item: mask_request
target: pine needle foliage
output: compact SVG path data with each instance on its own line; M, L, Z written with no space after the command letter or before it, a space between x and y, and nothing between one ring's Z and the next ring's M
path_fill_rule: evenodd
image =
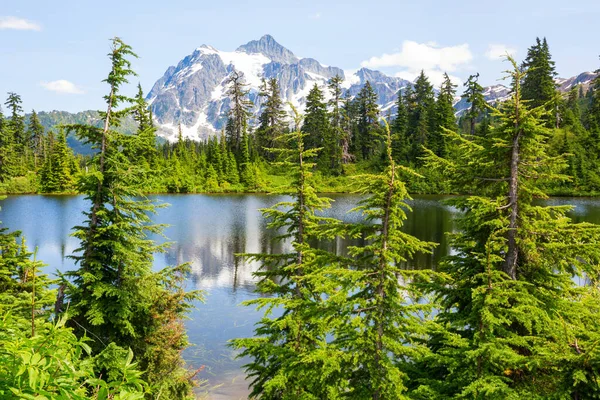
M97 150L91 161L94 171L80 177L79 188L92 205L84 225L75 227L74 236L81 241L74 257L79 269L67 273L65 282L73 316L73 326L78 336L86 335L93 339L91 346L95 355L111 343L124 348L130 348L145 372L143 378L148 382L151 395L174 399L183 399L191 395L193 373L184 369L180 352L188 345L181 318L190 310L192 301L200 298L200 292L184 292L181 278L187 271L187 266L179 266L156 272L152 271L153 253L165 251L166 244L157 245L150 235L161 235L163 226L152 223L152 216L160 206L143 194L139 183L145 174L144 163L139 163L136 156L137 150L148 145L147 136L154 134L151 121L138 104L134 109L120 106L134 103L134 99L121 94L121 88L133 74L129 58L136 57L131 48L118 38L113 38L109 57L113 66L106 80L111 90L105 98L108 110L101 114L105 125L101 128L84 125L72 125L67 128L77 131L78 136ZM132 136L126 136L116 130L122 117L133 111L137 111L141 132Z
M419 365L411 385L413 398L510 399L571 399L598 398L597 366L594 360L598 329L590 321L598 317L593 301L597 297L600 227L588 223L573 224L565 214L571 207L539 205L535 200L547 198L542 188L545 182L568 179L559 172L565 168L564 156L551 157L547 154L549 131L544 125L542 106L534 108L522 99L521 86L525 74L509 56L512 67L507 76L512 82L512 97L492 113L499 122L486 136L463 137L447 130L447 135L461 150L458 159L442 160L429 150L426 157L427 166L446 172L446 176L465 191L475 191L480 195L457 198L448 202L463 212L459 222L460 231L451 235L454 252L441 263L439 270L448 277L435 282L430 288L437 295L439 311L436 318L442 329L430 337L429 346L433 353ZM593 283L581 288L573 280L587 278Z
M359 178L362 183L360 193L367 196L354 211L362 213L364 222L346 227L346 235L365 239L365 245L348 247L349 255L345 262L348 270L339 277L347 298L331 297L330 301L336 302L342 321L335 328L333 345L338 350L343 361L340 374L348 385L342 397L354 399L406 399L406 382L411 365L426 350L422 343L428 329L427 316L431 310L431 305L424 301L416 282L430 280L433 272L429 270L417 270L410 267L410 261L418 253L431 253L436 243L422 241L401 230L410 208L407 202L410 198L401 176L417 176L411 169L397 166L392 155L392 140L389 126L385 123L388 166L380 175L366 175Z
M334 387L329 387L319 372L327 363L336 362L327 357L327 334L331 329L320 310L324 296L314 275L322 266L321 253L310 246L310 240L332 237L332 227L336 227L339 221L317 215L317 212L329 207L329 199L318 197L310 182L314 162L308 161L318 153L319 148L304 149L304 133L300 132L301 119L296 112L296 131L279 136L276 140L283 146L272 150L277 154L280 166L285 167L293 177L292 185L281 189L278 193L290 195L292 199L278 203L271 208L262 210L264 216L269 221L268 228L280 231L277 241L291 241L290 252L275 254L243 254L246 259L260 262L261 266L256 275L259 279L257 290L263 297L246 302L246 306L254 306L265 311L265 316L257 325L254 338L235 339L231 345L242 350L239 357L250 357L251 361L245 367L251 382L251 398L272 399L312 399L335 398Z

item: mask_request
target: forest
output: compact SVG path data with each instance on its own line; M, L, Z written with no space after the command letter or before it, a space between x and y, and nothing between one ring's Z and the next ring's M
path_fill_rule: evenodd
M392 157L397 164L414 169L423 177L407 182L410 193L457 194L466 189L453 186L423 164L425 146L439 156L455 158L459 151L447 137L446 129L464 135L485 136L497 122L490 108L497 105L486 103L478 74L470 75L459 97L467 101L468 108L458 116L453 106L457 98L458 88L447 75L440 88L434 88L423 71L412 85L400 90L394 112L382 113L377 103L377 96L368 81L354 98L342 88L343 78L336 76L329 81L327 88L313 87L307 97L301 129L306 135L306 148L321 148L315 171L315 187L321 192L351 192L357 189L352 176L370 172L381 172L387 165L383 119L388 121L392 136ZM276 145L275 138L294 129L288 106L282 99L278 82L275 78L264 81L259 96L262 111L254 117L243 74L234 71L227 80L228 95L231 100L225 130L204 141L183 140L180 126L179 141L168 143L145 131L154 124L140 85L117 130L133 134L145 132L148 147L137 155L151 173L143 178L146 193L188 193L269 192L290 183L286 171L278 167L271 151ZM567 182L548 182L545 189L553 195L594 195L600 192L597 101L593 85L574 85L567 94L559 92L555 80L557 75L546 39L537 39L519 68L529 72L523 79L523 98L533 108L542 107L548 112L542 119L553 134L549 141L549 155L570 154L564 172L572 178ZM75 141L75 131L67 125L57 125L45 130L35 110L25 116L20 95L10 92L4 104L6 115L0 113L0 193L77 193L79 175L93 173L94 165L90 163L89 146L79 155L67 143L67 137L80 153L83 147L81 141Z
M43 265L18 231L0 230L0 397L20 399L191 399L202 391L201 370L190 370L180 353L190 344L183 323L194 302L203 298L204 292L184 288L188 264L153 270L153 256L167 249L150 238L164 230L151 219L163 206L145 195L156 191L173 193L265 191L288 195L288 200L262 211L269 227L281 233L276 239L290 243L287 252L236 254L241 259L258 261L258 297L244 305L265 311L252 337L234 339L229 345L248 361L245 368L253 399L600 399L600 285L600 225L572 222L566 206L540 205L538 200L556 194L590 195L599 191L600 75L589 88L575 87L565 97L556 90L554 66L546 39L536 41L521 64L506 56L510 98L496 104L486 104L476 74L467 79L463 95L471 106L457 120L453 104L457 88L447 77L437 93L423 72L411 87L399 92L396 115L380 116L373 90L368 83L354 99L343 94L340 77L329 81L330 102L316 85L309 93L306 110L287 113L276 80L264 81L262 111L253 127L243 76L233 72L228 82L232 108L225 131L203 143L186 140L158 144L153 120L141 88L131 97L122 88L135 77L133 49L117 37L111 40L102 125L66 124L45 131L34 111L26 122L18 94L9 93L5 117L0 118L0 179L6 193L81 193L89 204L84 223L72 229L80 245L72 256L77 268L53 278L42 272ZM461 211L458 231L448 233L453 251L434 269L411 269L413 256L432 252L437 243L423 241L401 230L410 215L410 193L454 193L448 203ZM350 190L361 194L359 223L321 216L332 202L320 192ZM342 255L314 245L340 237L363 239ZM88 156L76 155L66 142L69 134L94 150ZM125 135L119 127L127 117L136 121L137 132Z

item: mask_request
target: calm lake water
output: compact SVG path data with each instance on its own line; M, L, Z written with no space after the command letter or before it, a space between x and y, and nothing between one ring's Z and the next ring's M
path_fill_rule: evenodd
M234 253L275 252L285 250L286 244L272 243L275 232L268 230L259 210L282 200L281 196L255 195L161 195L155 197L171 206L161 210L155 218L156 222L170 225L164 232L172 243L167 253L155 255L155 268L187 262L193 266L188 281L188 288L206 290L206 303L197 305L186 324L192 347L185 352L185 357L192 367L206 366L200 377L208 380L209 399L230 399L245 398L248 392L241 367L245 362L235 358L235 353L226 346L229 339L252 335L254 325L262 315L251 308L239 305L244 301L256 297L254 273L258 264L236 260ZM68 257L77 247L77 241L70 236L71 228L83 220L82 212L89 207L82 196L10 196L0 202L0 219L5 227L23 232L30 249L38 248L38 258L47 264L46 272L51 273L73 269L74 264ZM457 211L443 204L441 196L416 196L411 203L413 208L405 227L406 231L420 239L440 243L433 254L420 256L412 263L421 268L432 267L449 251L444 233L455 230ZM577 222L586 221L600 224L600 199L580 198L553 198L547 202L554 205L569 204L576 206L570 216ZM361 216L348 213L360 198L352 195L332 195L334 202L325 215L349 221L359 221ZM342 253L351 242L343 240L332 243L318 244Z

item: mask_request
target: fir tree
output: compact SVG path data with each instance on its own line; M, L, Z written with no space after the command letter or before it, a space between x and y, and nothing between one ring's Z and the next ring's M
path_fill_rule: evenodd
M131 103L135 100L122 94L120 89L134 73L129 58L135 56L130 47L117 38L113 38L109 56L112 68L105 82L110 86L109 94L105 96L107 111L100 114L104 123L102 128L84 125L69 126L97 151L91 160L96 172L82 176L78 185L92 205L84 225L75 227L74 235L81 243L74 258L79 268L65 275L73 280L66 283L75 330L79 336L85 335L93 338L93 353L99 353L107 343L114 342L117 346L130 347L145 372L144 376L155 396L177 399L187 398L191 392L191 375L184 368L180 353L187 343L181 319L190 306L190 301L197 297L197 292L186 293L182 291L180 275L186 271L185 267L167 268L158 272L152 272L153 253L165 249L148 238L149 234L160 234L162 227L151 223L151 215L156 212L156 205L143 195L137 184L142 168L126 155L132 153L126 148L140 136L128 137L114 130L123 116L132 111L128 108L120 109L123 104Z
M259 153L269 160L273 154L268 150L274 148L274 140L286 131L285 112L283 109L283 103L280 96L280 88L276 78L272 78L267 82L263 81L261 88L260 96L264 99L262 105L262 110L259 119L259 125L256 131L256 136Z
M392 154L395 162L408 164L409 160L409 155L410 149L407 136L408 120L408 116L407 105L400 89L398 92L398 98L396 104L397 111L391 126L392 138Z
M140 162L145 162L148 167L155 168L157 155L156 144L156 129L153 124L152 113L145 99L141 84L138 83L138 90L134 99L132 110L132 115L137 124L137 139L130 144L137 146L128 146L132 149L128 156L130 158L135 158Z
M343 113L342 106L343 102L342 93L342 85L344 78L338 75L337 75L328 81L328 87L331 97L328 103L330 109L332 136L332 150L333 155L331 160L332 164L330 167L335 171L340 169L341 167L338 163L346 164L351 161L350 155L348 154L349 144L349 138L346 134L343 128Z
M343 136L341 144L342 159L344 163L348 163L354 161L357 157L350 151L354 151L354 142L356 135L356 127L357 111L356 102L352 100L350 93L347 90L342 101L342 122Z
M493 112L499 122L486 137L464 138L450 131L446 131L461 148L461 156L451 161L441 159L428 152L429 167L442 167L460 188L477 191L479 195L455 199L450 202L464 212L460 222L461 230L453 235L452 246L456 253L447 257L438 269L449 278L435 282L432 288L440 300L437 321L446 328L431 336L429 344L435 355L415 366L412 387L414 398L556 399L569 398L592 398L598 394L597 385L588 379L597 369L586 365L583 360L593 356L594 350L586 345L594 341L597 329L585 325L588 318L596 318L598 308L588 306L598 289L576 287L572 277L595 276L600 255L596 243L600 237L600 227L589 224L573 224L565 215L569 207L535 205L535 197L547 197L541 187L545 182L566 179L559 173L565 166L563 156L551 157L547 154L549 131L543 126L540 108L531 108L522 100L521 84L525 74L511 58L513 88L512 97Z
M530 102L530 107L544 107L548 113L545 116L549 127L554 126L557 115L556 91L557 92L555 80L557 74L555 70L555 64L551 57L546 38L542 40L536 37L536 44L529 48L526 59L521 65L521 69L527 72L522 83L522 93L523 99Z
M283 202L263 211L270 228L283 231L277 240L291 240L292 252L279 254L245 254L244 257L259 261L263 265L256 274L259 279L257 290L265 296L245 303L265 309L265 315L255 329L256 337L233 340L233 346L242 350L240 357L250 357L251 361L245 367L251 382L251 396L266 399L332 398L329 391L337 388L324 386L318 367L331 361L325 353L326 335L330 328L315 310L321 300L309 276L320 267L315 250L310 247L309 241L319 236L319 226L333 221L314 214L329 205L328 199L319 198L310 184L311 169L315 166L309 160L316 155L317 149L304 149L304 134L299 130L278 137L278 142L285 146L274 150L279 154L281 162L294 177L291 187L282 191L292 196L292 201ZM271 315L274 308L281 308L284 312L278 316ZM295 117L296 126L302 124L298 116Z
M304 121L301 129L305 135L305 147L308 149L316 148L321 149L319 158L317 165L320 170L333 174L338 173L339 161L339 143L333 127L330 124L330 118L325 101L323 93L319 87L315 84L308 94L307 98Z
M33 110L31 115L30 115L27 134L28 140L31 144L33 152L34 158L34 168L37 168L38 160L42 155L43 151L44 129L40 122L36 112Z
M470 76L464 85L466 89L461 97L469 103L469 108L464 116L469 122L470 131L469 131L470 135L475 135L476 131L475 128L477 120L486 109L487 104L483 95L483 87L478 83L479 73Z
M453 106L455 93L456 93L455 89L457 85L453 84L449 77L445 72L444 77L436 103L435 109L434 126L430 135L429 148L438 155L443 157L446 153L446 149L444 131L447 130L457 131L456 119L454 113L455 111Z
M409 115L408 124L408 131L411 144L411 161L417 163L422 154L421 146L426 146L428 142L430 131L435 114L435 103L433 87L422 70L420 74L416 80L412 91L408 93L407 98L409 106L408 111Z
M251 111L253 104L248 97L249 90L244 82L243 76L234 70L225 83L229 85L227 93L230 99L231 103L229 114L229 120L232 124L230 130L229 142L232 148L238 157L243 142L248 134L248 121L251 116Z
M368 160L375 154L381 142L381 135L379 121L379 108L377 102L377 95L373 89L369 81L367 81L356 97L358 116L358 120L355 141L355 148L357 152L363 160Z
M337 325L333 335L333 344L340 352L342 381L348 382L348 389L342 390L344 397L360 399L405 399L407 372L423 350L420 340L424 335L423 313L427 314L432 305L419 304L420 292L412 283L422 278L430 279L431 271L418 271L404 265L417 253L429 253L436 244L422 241L402 231L402 226L410 208L405 201L410 198L405 185L400 178L399 171L392 156L392 138L386 123L388 167L382 175L361 176L362 188L360 193L370 196L356 208L364 215L364 222L351 228L350 236L359 236L365 239L366 245L349 247L350 271L341 274L342 287L347 291L347 298L338 303L343 321ZM402 169L406 175L415 174L407 169ZM335 295L330 301L336 302Z
M9 125L9 121L6 120L0 108L0 181L5 182L15 175L15 160L14 141L14 137Z
M22 101L21 96L13 92L9 92L5 105L10 112L10 116L7 124L9 129L13 136L14 143L18 145L20 150L27 144L27 137L25 127L25 122L23 114Z

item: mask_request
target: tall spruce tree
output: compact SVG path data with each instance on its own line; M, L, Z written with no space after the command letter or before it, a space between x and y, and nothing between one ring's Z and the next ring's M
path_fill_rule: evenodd
M339 75L337 75L328 81L328 87L330 95L330 99L328 103L330 110L332 134L332 143L335 155L332 159L331 169L341 171L341 164L347 164L352 160L348 153L349 145L349 138L343 128L343 122L344 118L343 111L343 92L342 85L344 78Z
M425 334L425 325L422 317L431 310L431 304L420 304L421 293L413 282L431 278L431 271L412 269L408 264L416 253L430 253L436 244L422 241L402 231L402 226L410 208L406 202L409 197L405 184L400 178L400 169L409 176L415 173L397 166L392 155L392 137L386 122L386 151L388 166L382 174L361 177L362 186L361 193L368 196L355 210L363 214L364 222L351 227L349 235L365 238L365 245L349 247L349 260L344 261L350 268L341 274L341 286L346 292L347 298L340 300L338 295L330 298L342 320L334 329L332 345L341 353L336 358L341 359L341 380L349 387L342 389L342 398L365 399L406 399L408 372L424 350L421 341Z
M396 115L391 125L392 139L392 154L395 161L401 163L408 164L409 160L410 147L407 135L408 123L408 112L406 103L401 90L399 90L396 105Z
M322 171L333 174L339 173L340 162L339 150L339 143L334 132L334 128L330 125L330 116L327 110L327 106L324 95L321 89L315 84L308 94L305 111L304 121L301 130L306 135L304 141L306 149L316 148L321 149L317 167Z
M32 148L34 159L34 169L38 167L38 162L43 153L44 128L41 124L37 114L35 110L33 110L29 118L27 133L28 140Z
M369 81L367 81L356 97L358 117L355 141L354 145L357 153L364 160L368 160L373 157L378 150L381 143L381 128L379 122L379 107L377 103L377 95Z
M21 96L13 92L9 92L5 105L10 112L10 116L8 119L8 127L13 135L14 141L19 147L20 151L27 144L27 138L25 126L25 120L23 114L22 101Z
M523 77L522 88L522 95L524 100L528 100L531 107L544 107L546 111L544 117L547 123L548 127L553 127L558 117L557 88L555 80L557 74L555 70L555 63L551 58L548 44L545 37L543 40L536 38L536 44L529 48L526 59L522 63L521 68L528 73Z
M430 131L435 114L435 100L433 87L423 70L415 81L412 91L407 96L409 106L408 131L411 144L411 152L410 156L411 162L419 164L419 160L422 155L422 147L427 145L429 139Z
M347 90L342 100L342 121L343 137L341 145L342 157L345 163L353 162L356 158L355 153L355 139L357 134L356 130L357 114L357 105L350 94Z
M248 121L251 116L251 110L253 106L252 102L248 97L249 91L244 81L243 75L234 70L226 81L228 88L227 94L230 99L230 104L229 119L231 122L231 133L228 141L240 161L242 145L244 146L243 142L247 140L248 130L249 125ZM248 164L249 160L242 160L244 162Z
M563 156L551 157L547 154L549 131L544 127L540 108L531 108L522 98L521 83L526 75L511 58L513 69L510 76L513 83L511 98L493 110L499 121L486 136L465 138L447 130L462 151L456 160L443 160L428 151L428 167L441 167L459 188L476 191L479 195L454 199L449 202L462 211L459 233L453 233L451 245L456 252L445 258L438 269L449 278L437 281L431 288L439 299L437 321L445 328L432 335L428 344L435 354L416 366L411 385L412 398L533 399L574 399L593 398L598 395L597 383L592 377L598 368L585 362L596 355L593 344L599 330L585 322L598 316L598 308L589 304L597 297L597 285L578 287L572 278L598 276L600 251L595 243L600 239L600 227L586 223L573 224L565 214L571 207L538 205L534 199L547 197L542 189L545 182L566 179L559 173L565 166Z
M293 175L291 186L280 191L292 196L292 200L279 203L271 208L262 210L269 222L268 226L281 232L277 240L290 240L292 249L289 253L273 254L244 254L243 257L261 262L261 269L255 274L259 279L256 290L264 296L245 303L265 310L265 315L257 325L254 338L234 339L233 346L242 350L239 357L250 357L250 362L245 366L252 391L250 396L265 399L311 399L336 398L337 387L327 385L322 376L323 364L336 363L327 352L327 334L331 328L318 310L323 298L316 286L323 281L312 275L323 266L319 261L319 252L310 246L310 240L324 237L329 231L326 226L337 221L317 216L316 212L329 206L329 200L318 197L310 183L314 163L310 161L317 153L317 149L304 149L304 135L300 130L277 137L282 147L273 150L279 155L280 163ZM302 124L297 113L294 121L297 127ZM283 312L273 315L274 309L279 309Z
M279 84L276 78L272 78L267 81L263 80L261 88L260 95L263 98L262 109L259 119L259 125L255 133L259 152L262 155L266 158L272 160L272 154L269 150L275 147L275 139L285 132L287 129L285 118L286 114L283 108L283 102L280 95L280 89Z
M138 185L141 167L128 157L132 141L140 139L138 135L127 137L115 130L123 116L131 112L130 108L121 109L120 105L133 103L133 99L121 93L121 88L133 74L129 57L136 57L131 48L119 38L113 38L109 56L112 69L104 81L110 86L109 94L104 97L107 104L107 111L100 113L104 123L102 128L86 125L73 125L68 128L76 130L80 138L97 150L91 160L95 172L82 175L78 187L92 205L84 225L75 227L74 235L81 242L74 258L79 268L65 275L72 280L65 282L73 316L73 327L78 335L93 338L92 349L96 355L110 342L122 347L129 347L144 370L144 378L149 384L152 397L182 399L190 396L192 385L190 381L192 375L184 368L180 352L188 343L181 320L190 306L190 301L198 296L197 292L185 293L181 286L181 276L187 270L183 266L168 268L158 272L152 272L153 252L163 251L164 246L157 245L147 235L160 233L163 227L152 224L151 215L156 212L156 205L144 196Z
M440 88L435 107L434 125L431 132L429 142L429 148L438 155L444 157L446 153L446 148L444 132L446 130L456 131L457 129L456 119L454 114L455 112L453 105L457 85L453 84L449 76L445 72L444 76L444 80Z
M0 181L5 182L15 175L15 161L14 138L7 119L6 120L0 108Z
M469 103L469 107L464 116L469 122L469 135L475 135L476 131L476 123L478 119L486 109L487 104L483 95L484 88L478 83L479 73L470 76L464 85L466 88L461 97Z

